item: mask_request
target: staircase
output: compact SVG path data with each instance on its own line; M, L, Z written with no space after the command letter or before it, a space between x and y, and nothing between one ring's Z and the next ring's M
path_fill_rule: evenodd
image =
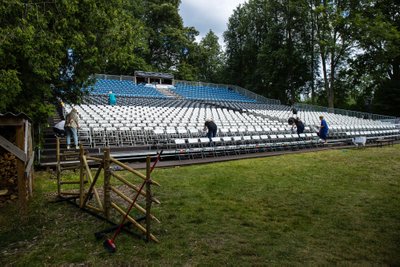
M45 129L43 133L43 137L44 141L43 146L40 152L40 163L43 167L49 164L49 166L54 166L57 161L57 139L53 130L53 126L58 123L62 119L58 113L48 118L48 124L49 126ZM66 150L66 137L59 137L60 147L60 154L70 154L73 152L77 152L79 151L74 149Z
M156 90L158 91L169 98L173 98L182 99L183 97L177 94L168 88L168 85L156 85Z
M56 137L53 131L53 126L61 120L61 119L58 113L57 113L52 116L48 118L48 127L44 130L43 135L43 147L41 148L40 155L40 163L51 161L54 162L56 157ZM65 145L61 147L66 148L66 141L65 136L60 142Z

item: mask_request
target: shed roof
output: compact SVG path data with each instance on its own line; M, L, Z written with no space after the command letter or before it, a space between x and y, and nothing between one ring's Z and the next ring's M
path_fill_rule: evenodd
M158 78L170 79L174 79L174 75L169 73L150 72L141 71L135 71L134 74L135 76L140 77Z
M3 121L9 121L14 119L15 120L22 120L20 119L28 120L30 122L32 121L29 116L28 117L25 113L21 112L17 114L10 112L3 113L5 114L0 113L0 122Z

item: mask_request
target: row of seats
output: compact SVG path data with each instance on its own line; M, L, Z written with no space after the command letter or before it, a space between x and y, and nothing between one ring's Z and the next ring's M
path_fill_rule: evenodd
M258 127L271 127L271 125L282 126L287 126L287 118L293 115L289 114L273 119L270 117L260 116L238 112L222 108L217 108L204 106L195 108L180 107L149 107L145 106L113 107L105 105L82 105L79 112L82 116L82 121L89 124L93 123L106 124L110 123L119 124L138 124L134 126L193 126L202 127L205 119L211 116L220 127L241 127L239 126L247 127L251 126ZM394 129L396 126L392 124L356 118L342 118L342 115L330 114L325 114L330 125L330 131L335 132L337 131L342 132L358 130L367 130ZM313 114L299 113L299 117L310 127L315 128L320 124L319 119L304 119L301 117L317 117L319 113ZM337 124L331 124L332 121Z
M287 118L258 115L264 110L254 110L250 113L245 113L221 107L210 106L203 103L190 106L187 101L180 108L177 104L162 106L146 106L142 105L130 106L89 105L85 104L76 107L80 118L81 128L79 132L86 146L97 147L107 145L121 146L125 145L170 143L173 138L194 138L204 136L203 128L205 118L212 117L219 127L218 135L227 137L253 135L292 134L292 128L287 125ZM324 114L328 119L342 124L331 125L330 138L346 138L364 135L369 137L386 136L395 136L399 134L399 130L392 124L352 118L347 120L340 115L332 114ZM316 120L315 124L306 124L305 133L316 132L320 120ZM320 113L300 112L300 116L316 116ZM279 112L289 112L278 108ZM292 115L286 113L285 117ZM71 109L70 105L67 109Z
M256 100L247 97L236 92L231 89L224 87L216 87L196 85L191 85L183 83L177 83L175 87L171 90L175 93L187 99L198 100L209 100L213 101L220 100L238 102L256 102Z
M85 146L94 147L109 145L114 146L130 146L147 144L156 145L170 144L175 138L188 139L205 137L205 133L195 128L188 128L182 127L177 129L173 128L161 129L163 128L153 128L129 127L123 126L118 128L110 126L105 128L96 127L91 129L89 128L81 128L79 131L80 138ZM232 139L238 141L242 139L255 143L259 140L276 139L287 139L297 137L297 135L288 130L279 131L277 128L270 131L260 131L245 129L236 129L236 131L230 131L225 128L221 128L218 134L214 141L220 138L225 141ZM339 132L332 134L331 138L340 139L349 139L360 136L365 136L371 140L381 137L391 137L398 138L400 133L398 129L392 129L393 130L369 131ZM299 137L316 137L316 132L307 132L299 135Z
M323 145L315 133L304 133L299 135L295 134L275 135L257 135L214 137L211 142L208 138L199 138L177 139L174 140L174 144L175 152L180 158L191 157L191 158L213 156L248 153L294 149L309 148Z
M80 141L83 145L88 147L111 146L124 146L147 145L165 146L167 148L173 146L177 141L175 140L188 140L188 143L194 143L193 140L199 140L202 144L205 140L209 140L204 133L193 128L188 130L182 128L177 130L169 130L165 131L159 130L144 130L137 127L121 127L118 129L115 127L109 127L105 128L95 128L91 129L87 128L81 128L78 132ZM226 144L243 142L244 143L258 143L262 141L269 140L272 142L286 140L293 140L297 138L315 138L317 137L316 133L304 133L299 135L290 133L282 134L283 133L277 134L269 133L269 134L253 132L233 132L231 133L222 134L219 136L213 138L213 142L218 145L222 143Z
M94 85L90 88L92 95L106 95L111 91L116 95L120 97L127 97L131 96L140 97L161 98L165 98L169 97L158 91L156 86L152 84L137 84L131 80L118 80L98 79ZM168 86L167 90L170 90L177 95L189 100L205 100L216 101L220 100L238 102L256 102L256 100L247 97L226 87L196 86L183 83L177 83L176 86Z
M158 91L157 90L154 85L136 84L132 81L124 80L112 80L98 79L93 87L91 87L91 94L98 95L107 95L111 90L116 96L123 97L133 96L140 97L161 98L165 98L166 96Z

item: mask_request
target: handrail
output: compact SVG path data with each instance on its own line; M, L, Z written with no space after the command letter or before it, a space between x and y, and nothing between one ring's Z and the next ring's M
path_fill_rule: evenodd
M175 84L177 83L181 83L194 86L207 86L211 87L218 88L230 89L236 92L249 98L254 99L258 102L267 104L280 105L281 103L279 100L266 98L266 97L259 95L249 90L242 87L236 85L226 84L219 84L213 83L199 82L180 80L175 80Z
M332 113L361 118L367 119L378 120L393 123L398 123L400 118L393 116L383 115L365 112L355 111L337 108L330 108L322 106L308 104L302 103L296 103L294 106L298 109L309 110ZM174 83L182 83L190 85L199 86L207 86L219 88L223 88L230 89L236 92L249 98L254 99L258 102L261 103L276 105L281 105L280 100L267 98L242 87L236 85L226 84L220 84L203 82L195 81L175 80ZM135 81L134 76L115 75L101 74L94 74L97 79L124 80L128 80Z
M299 110L309 110L316 111L325 112L343 115L360 118L367 119L384 121L394 123L400 119L393 116L383 115L371 113L357 111L353 111L344 109L334 108L329 108L321 106L302 103L296 103L294 106Z

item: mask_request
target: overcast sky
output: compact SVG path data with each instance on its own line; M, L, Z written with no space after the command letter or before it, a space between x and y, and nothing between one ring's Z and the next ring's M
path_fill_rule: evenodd
M182 18L183 18L184 26L190 27L191 26L195 27L200 33L197 39L199 41L208 33L210 29L219 37L219 42L222 47L223 45L223 32L227 29L227 25L229 17L233 14L233 10L240 4L243 4L247 0L181 0L180 10L179 12Z

